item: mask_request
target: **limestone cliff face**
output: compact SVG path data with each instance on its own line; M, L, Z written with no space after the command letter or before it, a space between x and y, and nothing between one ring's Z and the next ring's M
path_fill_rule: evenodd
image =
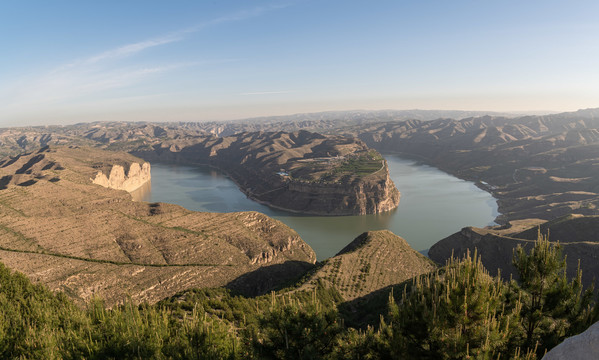
M305 213L311 213L321 215L357 215L374 214L392 210L398 206L400 198L400 193L391 179L386 164L377 179L356 181L350 184L328 183L321 183L289 182L285 192L273 193L273 196L256 196L257 200L267 202L275 206Z
M109 188L131 192L139 188L151 180L151 168L149 162L144 162L142 166L135 162L130 164L129 169L126 174L123 165L113 165L108 177L101 171L98 172L92 182L99 185Z
M249 198L276 208L299 213L318 215L359 215L380 213L396 208L401 195L390 178L386 161L377 153L368 148L363 142L355 138L329 136L303 131L293 133L243 133L223 138L209 137L199 139L191 145L167 143L130 153L149 161L155 161L186 164L201 164L213 166L225 172ZM355 163L369 163L369 167L358 174Z

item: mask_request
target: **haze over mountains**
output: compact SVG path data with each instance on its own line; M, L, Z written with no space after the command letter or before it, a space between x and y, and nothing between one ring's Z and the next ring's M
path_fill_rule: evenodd
M198 143L211 136L254 131L296 131L301 129L357 137L376 150L396 152L419 159L461 178L477 181L498 199L500 216L499 221L535 217L549 219L576 211L583 214L595 214L598 203L597 195L599 184L596 176L598 159L599 109L587 109L573 112L539 116L506 117L489 115L459 119L417 120L388 120L418 115L422 117L444 114L449 116L452 112L360 112L335 112L290 116L297 121L279 121L279 118L217 123L100 123L82 124L59 127L37 127L4 129L0 133L0 143L3 154L14 154L50 144L75 143L115 150L140 151L150 150L155 145L168 143L180 149ZM463 112L457 115L470 115Z
M576 279L578 259L585 270L580 285L589 288L599 273L597 265L599 221L599 109L588 109L575 112L537 116L482 115L462 112L335 112L218 123L84 123L66 126L25 127L0 130L0 150L5 157L0 162L0 260L9 267L27 274L32 280L61 291L81 305L98 294L110 305L118 304L129 295L135 301L185 304L197 295L195 288L225 287L253 297L287 286L286 290L272 294L272 298L321 292L333 296L348 320L360 326L374 325L383 311L390 289L404 291L439 270L439 266L452 257L478 253L481 257L455 266L476 266L509 279L516 270L511 263L515 245L531 249L539 232L550 232L552 241L559 241L567 257L568 277ZM441 240L429 250L432 261L412 249L405 240L387 231L371 231L358 236L335 256L317 264L314 252L291 228L258 212L216 214L195 212L171 204L134 202L124 190L132 191L150 181L151 161L179 164L208 164L228 174L248 197L284 209L312 214L365 214L386 211L397 206L400 194L390 178L383 154L390 152L414 158L461 178L473 181L498 199L500 227L466 228ZM442 114L466 117L429 119ZM484 273L480 281L489 283L490 276ZM434 226L436 219L422 219Z
M95 142L105 143L141 139L147 140L153 137L161 137L182 139L210 134L220 136L228 136L243 132L266 131L282 131L291 132L301 130L324 132L346 126L374 122L410 120L415 119L428 121L443 118L461 119L468 117L488 115L507 116L516 116L512 114L487 112L443 110L392 110L370 111L358 110L354 111L336 111L255 118L232 121L204 122L139 122L135 123L127 122L109 122L81 123L73 125L51 125L20 128L15 127L3 129L0 136L1 154L5 154L10 149L17 151L23 150L44 144L54 143L58 144L82 138L87 138Z

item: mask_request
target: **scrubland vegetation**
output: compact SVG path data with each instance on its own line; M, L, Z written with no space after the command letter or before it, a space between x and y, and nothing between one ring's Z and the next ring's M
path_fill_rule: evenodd
M0 358L79 359L131 358L180 359L374 359L385 358L408 359L477 359L538 358L566 337L579 333L597 320L598 313L592 289L582 290L581 271L571 282L565 277L565 263L558 247L540 236L530 253L518 248L513 256L518 280L507 282L491 277L481 264L476 253L459 260L451 260L444 268L393 287L386 307L356 310L382 313L379 322L357 329L347 326L342 308L342 299L334 288L317 287L314 291L302 292L290 289L255 298L237 296L224 289L208 289L187 291L153 305L127 303L107 309L100 299L94 299L84 308L77 307L62 293L53 293L42 286L32 284L27 278L0 265Z

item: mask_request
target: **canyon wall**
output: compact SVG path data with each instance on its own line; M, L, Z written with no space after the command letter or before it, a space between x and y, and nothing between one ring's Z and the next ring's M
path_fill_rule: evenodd
M343 168L342 159L366 157L370 150L363 142L355 138L327 136L303 131L295 133L245 133L223 138L210 137L199 139L191 145L165 142L150 149L135 150L130 153L147 161L155 161L193 165L210 165L226 173L247 197L275 208L293 212L315 215L353 215L376 214L397 208L401 195L390 178L386 162L378 153L372 152L372 156L379 156L380 160L372 159L376 164L376 168L359 174L357 170L337 170ZM324 170L322 169L335 161L339 162ZM327 170L332 178L324 176Z
M348 184L332 183L311 183L295 181L290 181L284 192L265 194L261 196L249 196L259 201L266 202L276 207L287 208L296 211L321 215L357 215L374 214L392 210L398 206L400 198L400 194L390 177L385 163L384 169L381 170L381 174L374 179L362 179Z
M129 165L129 169L126 174L123 165L113 165L108 176L101 171L98 172L92 182L99 185L109 188L131 192L139 188L151 180L151 168L150 163L146 162L141 165L138 163L134 162Z

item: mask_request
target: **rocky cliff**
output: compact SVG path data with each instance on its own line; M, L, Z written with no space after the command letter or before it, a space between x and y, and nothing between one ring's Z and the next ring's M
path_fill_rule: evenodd
M400 199L400 194L390 177L385 163L381 169L380 174L376 175L366 181L359 179L346 183L290 181L280 183L281 190L268 193L259 194L247 193L251 198L278 208L309 214L326 215L357 215L374 214L392 210L397 207Z
M134 162L129 165L130 166L126 174L125 169L122 165L113 165L108 176L101 171L100 170L92 180L93 183L112 189L123 190L130 192L136 190L151 181L151 168L149 162L145 162L140 166L138 162Z
M244 133L222 138L212 137L198 138L193 144L177 141L166 141L149 149L132 150L132 153L147 160L191 164L207 164L222 170L231 177L248 197L277 208L301 213L323 215L354 215L378 213L394 209L399 203L400 194L389 176L386 161L375 151L370 149L359 139L337 136L326 136L305 131L292 133L279 132L273 133Z
M316 260L314 252L295 231L278 221L256 212L246 212L222 214L193 212L172 204L133 202L129 194L93 184L90 180L101 171L122 186L129 179L143 178L144 170L141 160L129 154L86 148L51 147L0 160L0 262L55 290L60 290L77 301L83 302L95 295L104 299L109 306L131 297L136 301L154 302L188 288L224 286L247 274L260 270L272 280L263 286L264 291L295 278L304 270L313 266ZM269 276L276 269L276 276ZM125 177L124 169L129 169Z
M545 355L541 360L561 360L565 359L570 360L578 360L599 359L599 321L591 326L584 332L566 339L560 344L547 353Z

